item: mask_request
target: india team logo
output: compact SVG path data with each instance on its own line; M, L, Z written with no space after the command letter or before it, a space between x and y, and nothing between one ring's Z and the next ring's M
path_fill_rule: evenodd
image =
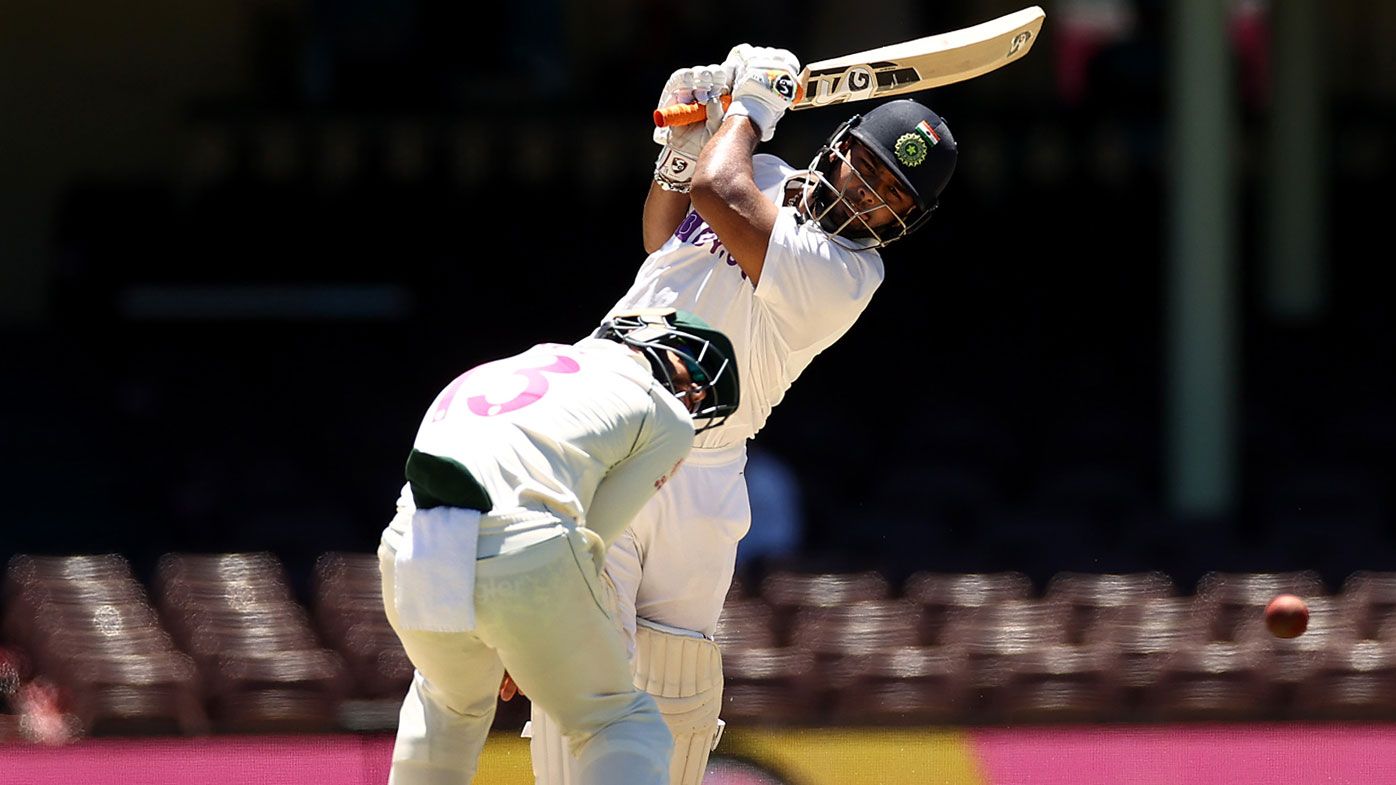
M911 132L901 135L895 143L894 152L898 160L904 165L910 167L915 167L924 162L930 147L939 143L940 137L927 121L923 120Z

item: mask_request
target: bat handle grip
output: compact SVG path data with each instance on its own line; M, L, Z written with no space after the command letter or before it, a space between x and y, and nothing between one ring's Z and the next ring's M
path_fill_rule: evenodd
M672 126L681 126L705 121L707 117L706 105L699 103L691 104L678 104L655 110L653 114L653 120L656 127L662 128ZM725 111L730 105L732 99L730 95L723 95L720 99Z

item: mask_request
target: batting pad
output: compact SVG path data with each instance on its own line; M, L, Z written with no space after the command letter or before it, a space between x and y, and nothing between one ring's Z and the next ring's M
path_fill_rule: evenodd
M721 737L723 724L719 718L723 685L720 649L714 642L695 632L668 627L638 618L634 667L634 685L654 697L660 711L674 738L674 750L670 766L670 785L701 785L709 756Z

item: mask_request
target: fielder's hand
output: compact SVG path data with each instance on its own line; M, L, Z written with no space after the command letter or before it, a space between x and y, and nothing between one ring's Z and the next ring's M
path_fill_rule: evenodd
M706 143L720 126L724 113L722 97L730 94L732 72L721 63L676 70L671 76L662 91L657 107L661 110L676 104L702 103L706 106L707 122L654 129L654 140L664 147L656 161L655 180L666 190L687 192L699 154Z
M795 101L798 89L799 61L789 50L766 47L753 47L743 44L732 49L725 64L733 67L735 73L732 91L732 103L726 113L726 117L745 116L756 125L761 134L761 141L769 141L773 136L777 122Z

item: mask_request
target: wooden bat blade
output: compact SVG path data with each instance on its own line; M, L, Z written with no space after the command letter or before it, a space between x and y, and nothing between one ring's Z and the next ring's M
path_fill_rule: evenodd
M1035 43L1046 14L1040 6L1032 6L974 26L809 64L800 74L799 83L802 93L790 108L797 110L863 100L885 98L963 81L997 69L1024 56ZM654 124L659 127L700 122L707 116L702 105L675 105L654 113Z
M800 78L805 90L803 98L791 107L796 110L854 101L885 98L963 81L997 69L1024 56L1035 42L1046 15L1041 7L1033 6L974 26L809 64Z

